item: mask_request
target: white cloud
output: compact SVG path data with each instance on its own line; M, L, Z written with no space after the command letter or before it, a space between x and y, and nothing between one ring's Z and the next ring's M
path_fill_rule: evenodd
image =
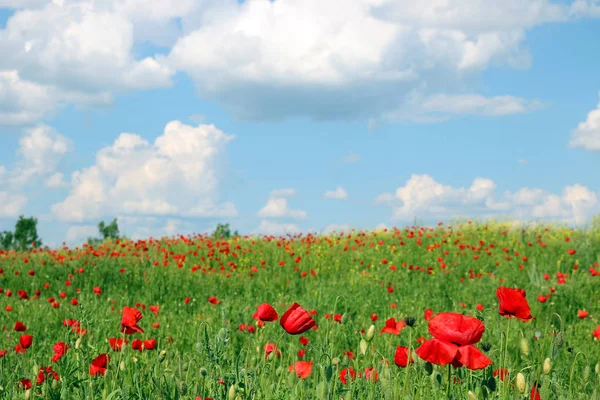
M457 187L441 184L428 175L412 175L405 184L397 189L393 199L387 194L383 197L392 210L393 218L397 220L410 220L415 217L445 219L453 217L476 216L487 218L497 216L510 216L522 220L527 220L532 218L551 219L574 224L581 224L600 211L600 203L596 194L585 186L575 185L564 187L562 194L554 194L537 188L522 188L514 192L505 192L502 197L496 195L496 184L489 179L475 178L470 187Z
M9 218L18 216L24 208L27 203L27 197L23 195L10 193L6 191L0 191L0 218Z
M59 172L53 174L45 180L45 186L49 188L59 188L68 187L68 185L64 178L64 174Z
M262 220L258 228L254 232L255 234L272 235L276 235L295 234L300 233L300 228L295 224L279 223L266 220Z
M293 210L288 207L288 200L283 197L271 197L267 200L267 204L259 211L258 216L264 218L286 218L303 219L307 218L307 213L303 210Z
M588 113L586 121L580 123L576 129L571 133L571 137L569 142L569 146L574 148L579 147L591 151L600 151L600 103L597 108Z
M520 68L529 66L531 58L524 45L527 30L543 23L564 21L575 16L568 5L542 0L512 0L501 2L494 0L435 0L420 2L405 0L333 0L324 5L318 0L280 1L257 0L245 2L212 0L205 2L199 12L183 18L184 35L177 40L168 57L169 66L188 73L196 83L200 95L219 101L240 118L279 118L305 114L317 119L367 116L404 111L400 108L414 91L430 101L423 105L443 114L474 114L494 116L525 112L539 107L538 103L510 96L487 97L455 94L474 84L480 72L491 66L503 65Z
M321 232L321 234L326 235L328 235L335 232L339 233L342 232L348 232L352 229L351 225L347 224L328 224Z
M52 207L53 213L62 220L77 221L96 219L104 215L148 215L210 217L232 217L238 215L233 203L219 203L220 179L226 156L226 145L233 137L225 134L213 125L190 126L174 120L165 126L164 132L152 145L139 135L131 133L122 133L113 144L98 151L95 164L72 174L70 192L66 199Z
M66 235L66 242L72 244L79 244L83 242L86 242L89 237L97 237L99 233L97 226L91 225L75 225L68 228Z
M345 200L348 198L348 194L345 189L340 186L339 186L334 190L330 190L325 192L323 196L327 199Z

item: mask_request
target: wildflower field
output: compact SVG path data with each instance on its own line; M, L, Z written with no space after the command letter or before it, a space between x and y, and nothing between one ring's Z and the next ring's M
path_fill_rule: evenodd
M101 399L600 399L600 230L593 228L577 230L553 226L508 227L501 224L466 223L449 226L441 224L433 228L410 227L373 232L344 232L327 236L245 237L223 240L207 236L106 242L102 245L22 252L0 252L0 398Z

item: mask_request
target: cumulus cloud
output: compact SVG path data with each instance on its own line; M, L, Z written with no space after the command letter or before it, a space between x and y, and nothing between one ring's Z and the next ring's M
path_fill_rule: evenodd
M348 232L352 229L351 225L347 224L330 224L324 227L320 234L327 235L328 235L335 232Z
M339 186L334 190L330 190L325 192L323 196L326 199L345 200L348 198L348 194L346 190L340 186Z
M378 196L378 202L392 207L393 219L406 221L416 217L446 219L451 217L478 216L486 218L497 216L508 216L523 220L534 218L559 220L566 223L581 224L600 211L600 205L597 194L585 186L575 185L565 187L561 194L553 194L541 189L531 188L522 188L514 192L507 191L501 195L496 194L496 185L493 181L483 178L476 178L469 187L455 187L437 182L431 176L413 174L405 184L397 189L393 197L388 193Z
M284 197L275 197L271 196L267 201L266 205L259 211L258 216L264 218L282 218L305 219L307 218L307 213L303 210L294 210L289 208L288 203L288 199Z
M507 95L487 97L459 93L479 76L480 72L492 66L528 67L532 60L524 44L527 30L540 24L563 21L589 13L573 13L570 5L546 0L514 0L499 2L494 0L396 1L388 0L328 1L326 6L319 1L275 1L261 0L246 2L212 0L205 2L201 10L183 18L184 34L177 40L168 57L171 68L186 71L196 83L199 94L218 101L240 118L280 118L305 114L316 119L357 117L384 114L394 116L411 114L416 110L444 114L472 114L494 116L526 112L539 108L540 103ZM410 101L415 92L420 103Z
M258 228L254 232L255 234L268 235L276 235L295 234L300 233L300 229L297 224L284 223L280 223L266 220L262 220Z
M28 200L26 196L20 194L16 194L10 193L6 191L0 191L0 204L2 205L0 208L0 218L10 218L18 216L24 208Z
M589 112L585 121L579 124L577 128L571 133L571 137L569 143L569 147L580 148L591 151L600 151L600 103L597 108Z
M171 121L165 126L164 133L151 144L138 134L122 133L113 144L98 151L95 164L72 174L70 192L66 198L52 207L53 212L59 219L67 221L84 221L98 218L104 215L146 215L208 217L232 217L238 215L235 207L231 202L219 203L220 181L226 155L227 144L233 137L222 132L213 125L190 126L177 121Z
M98 230L97 226L91 225L75 225L69 227L67 231L65 239L68 244L79 244L87 241L89 237L98 237Z

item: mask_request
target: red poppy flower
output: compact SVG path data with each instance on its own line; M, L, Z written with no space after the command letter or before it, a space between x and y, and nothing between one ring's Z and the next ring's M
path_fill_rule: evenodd
M26 378L18 381L17 387L19 387L23 389L23 390L27 390L31 388L32 386L32 381Z
M52 366L46 367L41 366L39 371L36 384L39 385L43 384L47 376L54 380L60 380L60 375L55 371L54 371Z
M19 340L20 341L20 345L23 349L27 349L31 346L33 338L31 335L29 335L25 334L27 335L22 335Z
M93 292L99 296L102 294L101 289L101 288L96 286L96 287L93 288Z
M160 307L161 306L156 305L152 305L148 308L150 308L150 311L156 315L158 314Z
M312 328L316 325L316 321L311 317L306 310L301 307L298 303L294 303L280 318L280 325L290 334L295 335L303 333Z
M278 314L274 308L268 303L264 303L259 305L257 309L252 318L261 321L270 322L278 320Z
M534 382L530 395L530 400L541 400L541 396L539 392L539 384L536 382Z
M301 345L305 346L309 343L309 339L303 336L301 336L299 340L300 344L303 344Z
M209 302L214 305L216 305L220 304L221 300L219 300L214 296L212 296L208 298L208 302Z
M91 376L95 376L99 374L103 377L107 369L108 363L110 359L109 354L103 353L94 359L90 365L89 372Z
M125 338L125 340L121 338L117 339L118 338L109 338L109 344L112 350L114 351L118 351L122 350L123 345L129 343Z
M353 381L356 377L356 372L351 368L345 368L340 371L339 378L341 382L345 385L347 384L348 378L349 376Z
M433 312L431 309L427 309L426 311L425 309L424 316L425 320L430 321L434 313Z
M0 350L0 358L1 358L6 355L8 351L6 350Z
M267 343L264 347L265 355L265 359L268 359L268 356L272 353L273 353L278 357L282 356L281 355L281 353L276 344L271 343Z
M397 321L393 318L389 318L391 319L386 320L386 325L381 329L380 334L380 336L383 332L396 335L400 334L401 330L405 327L406 324L403 320Z
M364 376L366 380L371 380L369 381L377 382L379 377L378 372L376 369L372 368L365 368L365 374Z
M63 342L57 342L53 347L54 354L52 358L52 362L56 362L64 356L69 347Z
M491 360L484 355L480 350L472 345L479 342L485 330L483 323L476 318L471 317L451 312L444 312L436 315L429 321L428 328L430 333L434 338L426 341L415 351L423 360L440 365L446 365L451 363L457 368L464 366L472 370L484 368L491 364Z
M513 316L523 321L527 321L533 318L530 312L530 308L526 298L526 293L523 289L513 288L499 287L496 292L496 295L499 300L499 314L503 316Z
M137 324L143 317L141 312L135 308L132 308L125 306L123 310L121 326L121 332L128 334L133 334L136 332L144 333L143 329L137 325Z
M545 303L547 300L546 296L542 295L538 295L538 297L537 298L540 303Z
M144 341L143 346L145 350L152 350L156 349L156 347L157 341L154 339L148 339Z
M400 367L405 368L409 362L408 352L408 348L403 346L397 346L395 354L394 359L395 364ZM410 363L414 363L414 360L411 353L410 359Z
M578 318L583 319L589 316L589 312L588 312L585 310L578 310L577 314L578 316Z
M495 377L500 377L498 378L502 381L504 381L507 376L508 378L508 369L504 368L502 369L498 369L494 370L493 375Z
M594 330L593 335L594 337L600 340L600 325Z
M297 377L300 378L305 379L309 377L312 371L313 360L309 362L305 361L298 361L292 365L288 367L289 371L294 371Z
M22 322L18 321L15 323L14 330L17 331L22 332L26 331L26 327Z

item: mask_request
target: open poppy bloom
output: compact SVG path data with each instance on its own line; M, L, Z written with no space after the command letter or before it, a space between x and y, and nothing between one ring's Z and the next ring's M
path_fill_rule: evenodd
M32 383L30 379L24 378L26 379L21 379L16 385L24 390L26 390L31 389L32 385Z
M26 327L22 322L18 321L15 323L14 330L15 331L22 332L26 331Z
M593 335L595 338L600 340L600 325L594 330Z
M217 296L212 296L208 298L208 302L209 302L214 305L217 305L221 303L221 300L219 300L215 297Z
M351 378L353 381L356 377L356 372L351 368L345 368L340 371L339 377L341 382L345 385L347 384L348 378Z
M105 375L110 358L108 354L104 353L95 358L90 365L89 372L91 376L95 376L99 374L103 376Z
M29 335L25 334L27 335L22 335L19 340L20 341L20 345L22 349L27 349L31 346L33 338L31 335Z
M43 384L47 377L56 381L60 380L60 378L59 374L55 371L54 371L52 366L46 367L41 366L38 375L36 384L39 385Z
M125 306L123 310L121 326L121 332L128 334L133 334L137 332L144 333L143 329L137 325L137 324L143 317L141 312L135 308L132 308Z
M523 321L527 321L533 318L530 312L530 307L526 299L526 293L523 289L517 288L507 288L502 286L497 289L496 295L499 300L499 314L503 316L513 316Z
M430 334L435 338L425 341L416 351L417 355L424 360L439 365L446 365L451 363L455 367L460 369L463 365L472 370L483 369L493 362L473 345L480 341L485 329L483 323L476 318L462 315L457 313L449 312L444 312L436 315L429 321L428 327Z
M260 321L269 322L275 321L278 319L278 315L275 309L271 305L267 303L262 303L264 304L259 305L257 309L252 318Z
M114 351L118 351L122 350L123 345L129 343L126 339L118 338L109 338L109 344L112 350Z
M294 303L281 317L280 324L289 334L295 335L303 333L312 328L316 325L316 321L312 318L306 310L301 307L298 303Z
M267 343L264 347L265 355L265 359L268 359L269 355L272 353L279 357L281 356L281 353L276 344L271 343Z
M397 346L394 359L395 364L400 367L405 368L408 364L409 362L414 364L414 360L411 353L410 357L410 361L409 361L408 348L403 346Z
M297 361L296 363L288 367L289 371L295 371L297 377L300 378L305 379L309 377L312 371L313 360L309 362L305 361Z
M383 333L387 333L396 335L400 334L401 330L405 327L406 324L405 324L404 320L397 321L393 318L391 318L387 320L385 325L382 329L381 328L380 335Z
M64 356L69 347L63 342L57 342L53 347L54 354L52 358L52 362L56 362Z

